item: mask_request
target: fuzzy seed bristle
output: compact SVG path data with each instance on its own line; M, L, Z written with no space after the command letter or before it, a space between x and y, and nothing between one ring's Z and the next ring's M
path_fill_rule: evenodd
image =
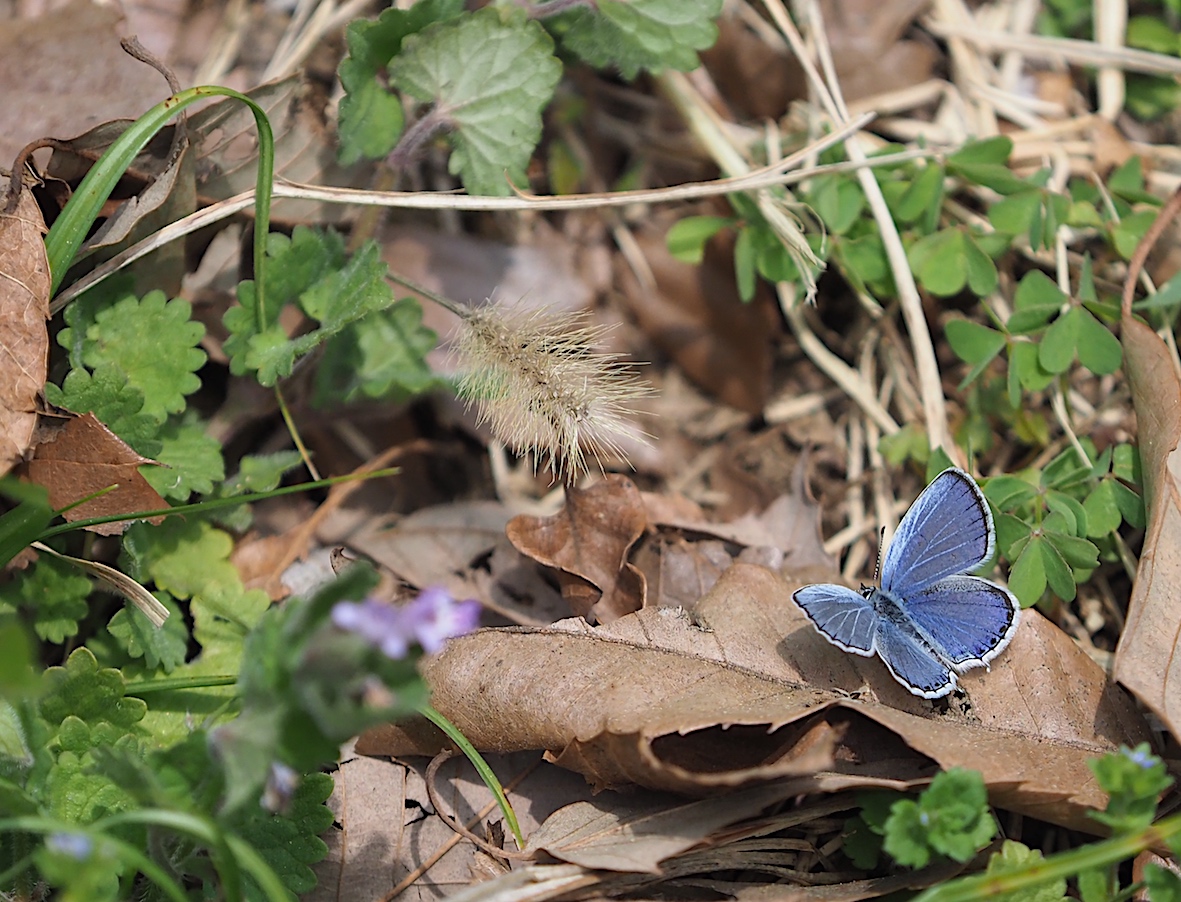
M536 461L546 461L558 478L572 483L587 467L588 454L602 471L605 456L627 460L619 442L626 439L645 440L628 416L630 403L651 393L650 388L629 371L619 356L593 350L610 328L587 325L585 317L501 309L490 305L464 316L454 347L463 372L457 385L458 395L476 408L479 423L487 423L493 434L518 455L533 450Z

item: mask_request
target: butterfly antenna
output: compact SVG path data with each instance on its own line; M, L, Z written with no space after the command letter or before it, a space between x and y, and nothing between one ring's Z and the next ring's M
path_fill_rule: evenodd
M878 582L880 577L884 544L885 536L885 526L881 526L879 534L879 543L874 575L873 579L875 584Z

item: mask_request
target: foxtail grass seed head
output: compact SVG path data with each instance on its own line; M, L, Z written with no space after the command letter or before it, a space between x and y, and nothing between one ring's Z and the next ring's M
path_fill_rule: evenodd
M626 439L646 440L629 416L631 402L651 394L651 389L631 372L618 355L597 352L595 346L611 328L587 325L585 317L505 309L490 304L464 316L454 345L462 374L457 385L458 395L476 408L479 423L487 423L494 436L519 455L532 451L536 462L547 462L557 477L571 483L587 470L588 454L602 471L604 457L627 458L619 442Z

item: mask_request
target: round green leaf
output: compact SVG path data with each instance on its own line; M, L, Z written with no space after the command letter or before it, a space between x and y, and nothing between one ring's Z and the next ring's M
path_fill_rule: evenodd
M980 246L973 235L965 234L963 238L965 259L967 271L967 283L970 288L977 296L984 297L990 294L996 289L998 282L998 276L996 267L989 255Z
M1047 531L1045 535L1048 543L1061 555L1063 559L1071 568L1081 570L1091 570L1098 566L1098 548L1088 540L1060 533Z
M912 248L911 264L917 277L926 290L937 296L952 296L962 291L967 281L967 268L964 233L953 228L941 231L918 241Z
M704 247L708 240L733 221L729 218L713 216L692 216L679 221L670 228L666 237L667 246L671 255L679 261L696 265L703 261Z
M1094 538L1104 536L1119 528L1122 518L1115 496L1115 482L1110 479L1103 479L1082 503L1087 513L1087 536Z
M1031 538L1011 568L1008 580L1008 586L1020 602L1023 608L1031 607L1040 599L1045 590L1047 583L1044 565L1036 536Z
M756 257L752 234L752 227L748 226L740 230L734 248L734 260L736 279L740 297L745 303L752 300L755 294L756 278Z
M1006 337L1001 332L967 319L956 318L948 321L945 327L945 333L954 352L964 361L975 366L985 364L992 360L1005 347Z
M1076 595L1077 589L1071 569L1058 550L1044 535L1035 535L1029 545L1036 548L1041 559L1046 580L1051 591L1063 601L1072 601Z
M1094 373L1101 375L1114 373L1122 364L1122 348L1117 338L1087 310L1078 307L1078 328L1077 345L1080 362Z

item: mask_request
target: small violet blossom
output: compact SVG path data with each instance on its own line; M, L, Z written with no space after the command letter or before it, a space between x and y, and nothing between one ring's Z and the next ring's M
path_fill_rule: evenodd
M1122 746L1121 751L1126 758L1136 764L1143 769L1150 769L1156 764L1157 760L1150 752L1143 748L1130 749Z
M428 655L440 651L447 639L470 632L478 625L480 606L475 600L457 601L442 587L428 587L408 604L397 607L370 597L362 602L339 602L332 608L331 619L338 628L358 635L381 650L391 660L405 657L413 644L419 645Z
M84 861L89 858L93 850L93 843L90 837L80 833L64 832L58 832L49 835L45 841L46 847L52 852L65 855L78 861Z

